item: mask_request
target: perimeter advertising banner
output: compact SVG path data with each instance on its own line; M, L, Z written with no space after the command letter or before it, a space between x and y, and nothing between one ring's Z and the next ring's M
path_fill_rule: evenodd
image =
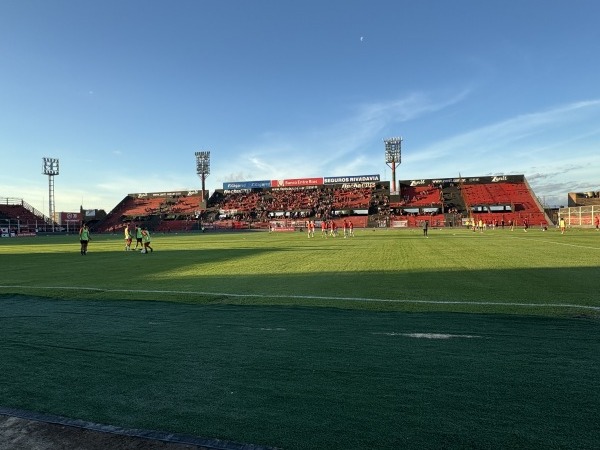
M80 213L72 212L60 212L59 214L59 218L58 223L61 225L65 224L69 222L80 222L81 220L81 215Z
M133 193L127 194L132 197L141 199L145 198L168 197L193 196L200 194L202 190L183 190L179 191L170 191L147 193Z
M274 188L316 186L339 184L352 184L363 183L360 187L365 187L364 183L373 183L381 181L379 173L369 175L356 175L329 177L313 177L289 179L253 181L245 181L227 182L223 183L223 190L231 191L258 188Z
M271 187L291 187L312 186L323 185L323 177L317 177L315 178L309 178L291 179L275 180L271 180Z
M401 180L399 184L411 186L420 186L437 185L449 183L481 184L500 183L504 182L521 183L525 179L524 175L499 175L495 176L465 177L431 179L407 180Z
M324 184L329 184L352 183L376 182L380 181L380 174L375 174L371 175L348 176L328 177L324 177Z
M271 180L263 180L261 181L247 181L225 182L223 184L223 189L226 190L253 189L254 188L267 188L271 187Z

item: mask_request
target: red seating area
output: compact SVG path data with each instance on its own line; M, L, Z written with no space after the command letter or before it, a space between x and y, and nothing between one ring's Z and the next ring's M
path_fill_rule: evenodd
M232 211L236 211L240 213L254 211L304 211L352 209L368 209L374 192L371 188L338 189L332 190L328 188L316 188L314 189L283 190L275 189L270 191L246 193L235 193L227 194L217 206L218 209Z
M334 189L334 202L333 207L336 209L368 209L372 198L373 190L369 188L354 188L350 189Z
M490 212L482 214L476 214L477 218L481 216L484 222L491 222L496 220L500 223L503 219L507 222L511 220L519 224L526 218L531 225L546 224L546 219L545 214L540 209L526 183L510 183L469 184L463 184L461 188L463 196L468 206L480 206L511 205L511 212Z
M0 204L0 214L1 214L13 220L18 220L24 223L40 221L41 219L33 213L21 205L10 205Z
M109 214L96 231L105 232L117 232L123 229L124 222L139 217L157 216L161 218L175 219L177 220L164 221L158 224L157 229L167 231L179 229L187 229L188 223L201 210L201 195L158 196L152 197L137 197L133 195L128 195ZM184 219L178 221L183 215ZM194 223L193 219L190 223Z
M463 196L468 205L496 205L505 204L512 205L512 198L509 193L510 188L505 188L500 182L492 185L488 184L463 184L461 188Z
M157 197L155 198L138 198L134 199L134 202L132 207L122 212L124 215L133 216L143 216L148 215L155 214L159 213L159 207L164 202L164 198Z
M216 203L212 200L208 210L218 210L221 214L213 219L222 223L228 220L242 220L251 221L256 224L260 222L266 222L275 217L283 217L293 219L311 218L318 220L325 218L330 219L338 216L340 211L359 210L366 212L371 208L388 203L387 195L383 195L375 188L368 187L344 188L335 188L328 186L315 186L293 189L288 188L267 190L254 192L241 192L223 193Z
M178 198L178 202L174 207L174 212L181 214L194 214L200 211L202 198L201 196L197 196L182 196Z
M197 230L201 219L206 226L231 229L242 227L259 228L273 220L340 220L344 217L353 221L357 227L367 226L380 226L391 221L407 221L409 227L419 227L423 220L428 220L431 226L443 226L446 222L455 226L467 218L482 219L486 224L503 223L507 226L510 221L520 226L526 218L530 225L545 225L547 217L539 205L525 180L515 182L516 177L488 183L487 178L469 180L462 184L427 181L407 182L402 185L400 198L391 203L387 184L374 184L367 187L344 188L327 185L292 188L254 189L235 191L216 191L208 202L208 207L203 208L202 195L174 193L131 195L126 197L102 224L102 231L120 231L124 221L140 218L159 232ZM444 195L453 200L449 207L445 204ZM207 212L200 219L199 212Z
M51 221L41 213L21 199L15 198L2 198L0 201L0 225L13 231L21 233L34 233L38 231L48 231L48 227L54 229Z
M256 208L266 211L310 211L316 208L319 204L321 196L321 189L311 189L309 190L274 190L261 196Z
M402 188L402 201L390 204L391 207L418 207L441 206L443 197L440 189L431 185L429 186L411 186Z
M200 206L201 196L185 196L163 197L164 196L136 198L129 196L127 200L123 203L122 207L112 212L122 216L129 216L133 217L140 216L145 216L159 214L173 214L177 215L194 214L200 210Z
M234 193L226 195L218 205L215 205L218 209L225 210L245 212L249 212L256 208L261 198L261 194L257 193Z

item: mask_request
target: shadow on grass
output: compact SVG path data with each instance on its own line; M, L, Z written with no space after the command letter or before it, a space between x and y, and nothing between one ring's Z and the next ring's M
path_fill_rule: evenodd
M595 281L600 275L599 267L589 267L447 270L408 270L399 266L392 269L354 272L344 271L342 260L338 270L317 271L306 265L306 272L276 273L282 269L278 266L242 267L248 274L233 268L230 274L220 268L219 274L211 271L213 266L285 252L289 249L268 247L231 249L158 250L146 256L137 252L91 252L86 256L75 254L11 254L2 256L7 263L0 275L0 294L21 293L67 298L72 297L179 301L203 303L268 304L336 307L356 309L424 311L499 312L504 313L554 315L599 314L600 303Z
M595 321L493 315L354 311L329 308L260 307L93 300L83 302L0 296L0 355L4 381L0 385L0 405L125 427L181 433L294 449L315 448L490 448L546 448L593 448L598 441L596 410L600 400L597 384L597 369L600 365L600 329Z

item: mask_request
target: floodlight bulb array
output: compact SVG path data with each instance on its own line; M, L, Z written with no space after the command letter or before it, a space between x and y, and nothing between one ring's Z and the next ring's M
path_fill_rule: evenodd
M46 175L58 175L59 173L59 159L55 158L53 158L43 157L43 174Z
M196 161L197 174L207 176L210 172L210 151L200 151L196 152L195 151Z
M402 137L391 137L393 138L384 139L385 149L386 163L400 163L401 157L401 151Z

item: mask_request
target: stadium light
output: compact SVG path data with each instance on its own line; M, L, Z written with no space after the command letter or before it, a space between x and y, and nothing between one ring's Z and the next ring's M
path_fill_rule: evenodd
M401 153L402 137L391 137L393 138L384 139L385 147L385 152L386 164L391 168L392 172L392 192L398 192L396 182L396 167L400 166L401 160Z
M52 222L52 231L55 232L55 209L54 186L54 176L59 174L59 159L55 158L43 157L43 174L48 176L49 184L49 216Z
M199 151L195 152L196 160L196 171L198 175L201 179L202 185L201 197L201 201L204 202L205 188L205 182L206 178L210 173L210 151Z

